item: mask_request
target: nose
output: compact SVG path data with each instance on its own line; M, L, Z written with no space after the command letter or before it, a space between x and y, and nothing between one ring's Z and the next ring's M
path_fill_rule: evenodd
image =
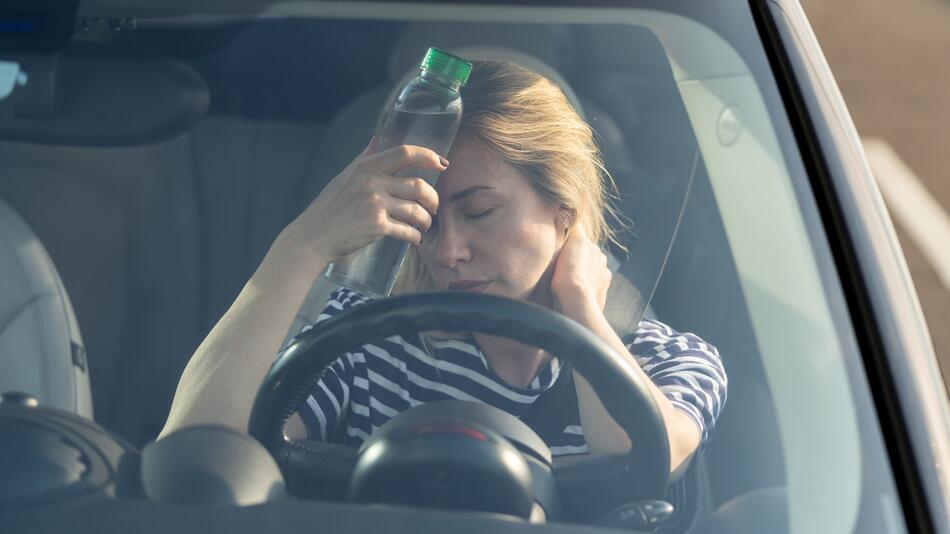
M469 241L463 229L451 221L440 221L439 231L435 245L435 258L437 263L441 266L447 268L453 268L460 262L464 263L471 259L471 253Z

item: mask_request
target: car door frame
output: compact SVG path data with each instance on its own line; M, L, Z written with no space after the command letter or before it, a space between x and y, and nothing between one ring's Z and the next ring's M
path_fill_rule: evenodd
M945 468L950 460L950 408L930 336L894 227L866 159L859 136L801 5L795 0L750 0L752 11L777 80L818 205L851 316L909 532L950 532L950 517L946 503L950 502L950 475Z

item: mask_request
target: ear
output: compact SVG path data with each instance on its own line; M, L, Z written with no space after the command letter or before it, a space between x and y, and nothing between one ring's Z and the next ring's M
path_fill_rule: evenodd
M566 237L570 229L576 218L576 214L574 210L565 206L559 206L555 218L555 227L559 236Z

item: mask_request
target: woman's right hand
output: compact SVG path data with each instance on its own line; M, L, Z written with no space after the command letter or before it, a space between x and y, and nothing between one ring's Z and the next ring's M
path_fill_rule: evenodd
M449 162L430 149L411 145L400 145L375 154L376 142L375 136L366 148L341 172L328 184L320 194L288 228L295 237L295 246L304 247L326 263L335 261L385 236L416 244L420 244L422 236L431 225L438 206L438 197L434 188L419 177L395 177L395 173L407 167L445 171Z

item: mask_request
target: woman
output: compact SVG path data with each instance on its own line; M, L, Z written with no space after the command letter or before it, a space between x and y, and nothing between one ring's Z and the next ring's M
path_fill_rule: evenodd
M483 292L529 301L555 309L594 331L644 375L669 432L672 477L679 477L696 450L707 440L725 399L726 378L716 349L691 334L679 334L660 322L643 320L631 345L624 345L602 314L611 275L599 246L613 237L604 217L609 213L607 181L589 126L578 116L557 86L532 71L505 62L477 61L462 95L465 107L460 133L447 160L427 149L405 145L377 153L372 143L326 187L307 209L281 233L240 295L195 353L182 376L164 433L191 424L214 422L245 430L253 396L312 281L330 263L386 235L414 244L398 286L404 291L433 289ZM338 358L290 424L290 433L359 446L373 429L409 406L444 398L485 401L520 416L545 389L569 375L549 353L510 340L477 333L458 339L389 338ZM553 415L560 430L543 436L555 454L576 452L617 453L631 449L630 440L607 412L586 379L573 374L576 409ZM367 299L344 288L333 295L320 321ZM392 176L406 167L444 171L434 188L422 180Z

